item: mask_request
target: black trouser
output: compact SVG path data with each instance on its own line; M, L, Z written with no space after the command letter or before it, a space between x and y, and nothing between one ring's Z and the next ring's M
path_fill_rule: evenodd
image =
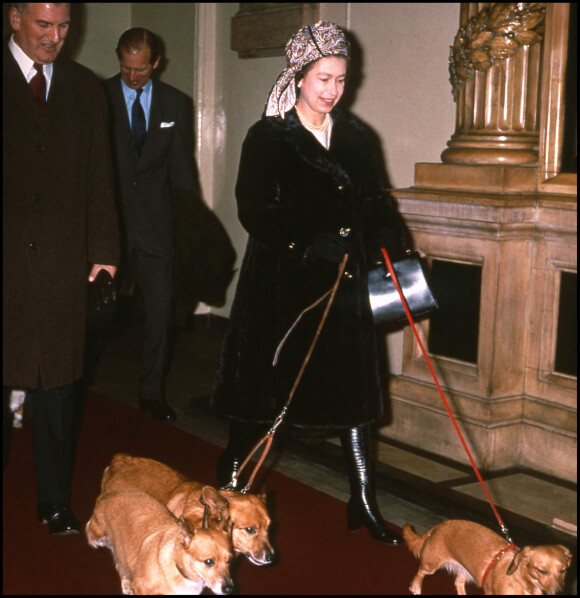
M155 255L142 250L135 250L131 257L131 263L135 273L136 281L143 298L145 319L144 328L144 340L142 358L142 372L140 380L139 399L154 400L164 399L164 381L167 371L170 340L172 313L173 279L173 257L169 255Z
M78 386L74 383L46 391L39 382L39 387L29 394L33 431L33 444L38 503L70 505L72 475L76 444L77 420L76 415L77 403L76 390Z
M37 503L69 505L71 494L71 486L77 431L77 384L73 383L50 390L44 390L40 377L37 389L27 391L26 408L31 417L33 440L34 465L37 488ZM12 389L3 387L4 406L3 423L5 439L4 446L5 465L8 452L6 437L10 439L12 418L7 406Z

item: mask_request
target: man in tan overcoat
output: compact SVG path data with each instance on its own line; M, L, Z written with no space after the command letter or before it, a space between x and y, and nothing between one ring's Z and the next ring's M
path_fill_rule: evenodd
M11 4L9 18L13 34L3 52L3 389L5 415L7 397L14 388L26 390L31 409L39 521L49 524L50 534L79 533L79 524L69 508L74 450L75 382L82 378L88 282L103 268L114 276L119 256L118 224L114 200L104 100L98 80L88 69L69 60L57 59L70 26L70 4ZM34 96L32 79L38 75L44 78L42 92Z

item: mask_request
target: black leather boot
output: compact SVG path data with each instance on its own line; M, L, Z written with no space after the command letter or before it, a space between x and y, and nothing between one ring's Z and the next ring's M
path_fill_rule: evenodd
M347 514L348 528L353 531L358 530L363 524L368 530L372 538L379 542L394 545L399 545L403 543L402 537L397 533L386 526L379 510L376 500L374 485L371 481L370 460L370 430L368 425L340 431L340 439L346 459L351 491L351 495L347 508Z
M240 491L245 486L243 481L239 476L234 482L233 475L237 473L243 461L239 458L230 454L226 449L217 460L217 477L219 487L227 489Z
M218 459L217 466L217 479L220 487L239 491L243 489L245 485L244 479L240 476L232 483L234 474L238 472L240 467L260 438L259 434L260 426L250 423L232 422L230 426L229 438L227 447ZM251 464L248 464L244 470L244 474L251 473Z

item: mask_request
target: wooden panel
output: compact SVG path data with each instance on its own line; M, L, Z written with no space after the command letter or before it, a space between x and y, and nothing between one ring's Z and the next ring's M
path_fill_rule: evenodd
M319 3L240 3L240 9L232 19L231 26L231 49L237 51L240 58L256 58L261 57L284 56L284 48L290 36L303 26L315 23L319 20Z

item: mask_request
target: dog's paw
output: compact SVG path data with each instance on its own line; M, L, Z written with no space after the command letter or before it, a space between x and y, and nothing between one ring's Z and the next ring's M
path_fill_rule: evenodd
M123 577L121 578L122 592L125 595L134 595L134 593L131 581L127 578Z
M412 583L409 587L409 591L414 595L421 595L421 587L420 585L416 583Z
M88 542L91 547L96 548L102 548L100 547L111 549L111 545L106 536L104 536L100 538L89 538Z

